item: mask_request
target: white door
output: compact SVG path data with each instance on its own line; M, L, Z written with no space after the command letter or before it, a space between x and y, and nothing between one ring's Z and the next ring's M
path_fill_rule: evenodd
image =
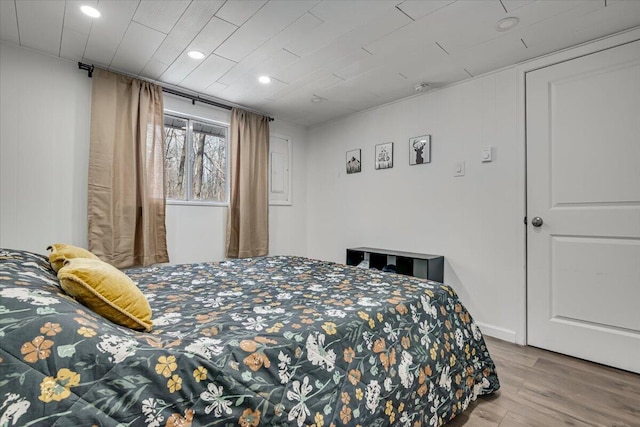
M640 373L640 40L530 72L526 76L527 156L527 319L527 342L531 345ZM542 225L533 226L534 217L542 218Z

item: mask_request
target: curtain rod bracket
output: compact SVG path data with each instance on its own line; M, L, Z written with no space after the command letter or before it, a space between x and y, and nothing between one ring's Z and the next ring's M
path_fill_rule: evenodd
M91 78L95 67L94 66L93 64L89 65L90 64L85 64L81 62L78 62L78 68L84 70L86 70L88 73L88 77Z

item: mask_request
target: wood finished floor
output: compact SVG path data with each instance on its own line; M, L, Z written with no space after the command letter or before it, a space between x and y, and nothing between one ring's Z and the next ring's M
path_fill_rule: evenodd
M491 355L496 365L501 387L500 391L493 395L480 397L463 413L445 426L450 427L462 426L473 427L498 426L505 427L536 426L544 427L565 426L583 426L640 427L640 375L627 372L532 347L524 347L489 337L485 337Z

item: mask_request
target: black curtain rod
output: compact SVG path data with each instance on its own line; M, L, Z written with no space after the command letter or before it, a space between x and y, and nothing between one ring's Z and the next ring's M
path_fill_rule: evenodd
M164 87L162 87L162 91L170 94L186 98L191 100L194 106L196 101L199 102L210 105L227 110L231 110L233 107L229 105L221 103L194 95L172 89ZM94 65L85 64L81 62L78 62L78 68L84 70L88 71L88 77L91 78L94 70ZM274 118L268 117L269 122L274 121Z
M230 110L233 108L231 106L214 101L202 98L200 96L194 95L189 94L171 89L162 86L162 91L170 94L190 99L194 105L196 101L228 110Z

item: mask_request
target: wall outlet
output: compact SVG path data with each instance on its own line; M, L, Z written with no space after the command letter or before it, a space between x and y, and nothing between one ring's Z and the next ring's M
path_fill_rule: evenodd
M465 161L456 161L454 164L454 177L460 177L465 175Z

